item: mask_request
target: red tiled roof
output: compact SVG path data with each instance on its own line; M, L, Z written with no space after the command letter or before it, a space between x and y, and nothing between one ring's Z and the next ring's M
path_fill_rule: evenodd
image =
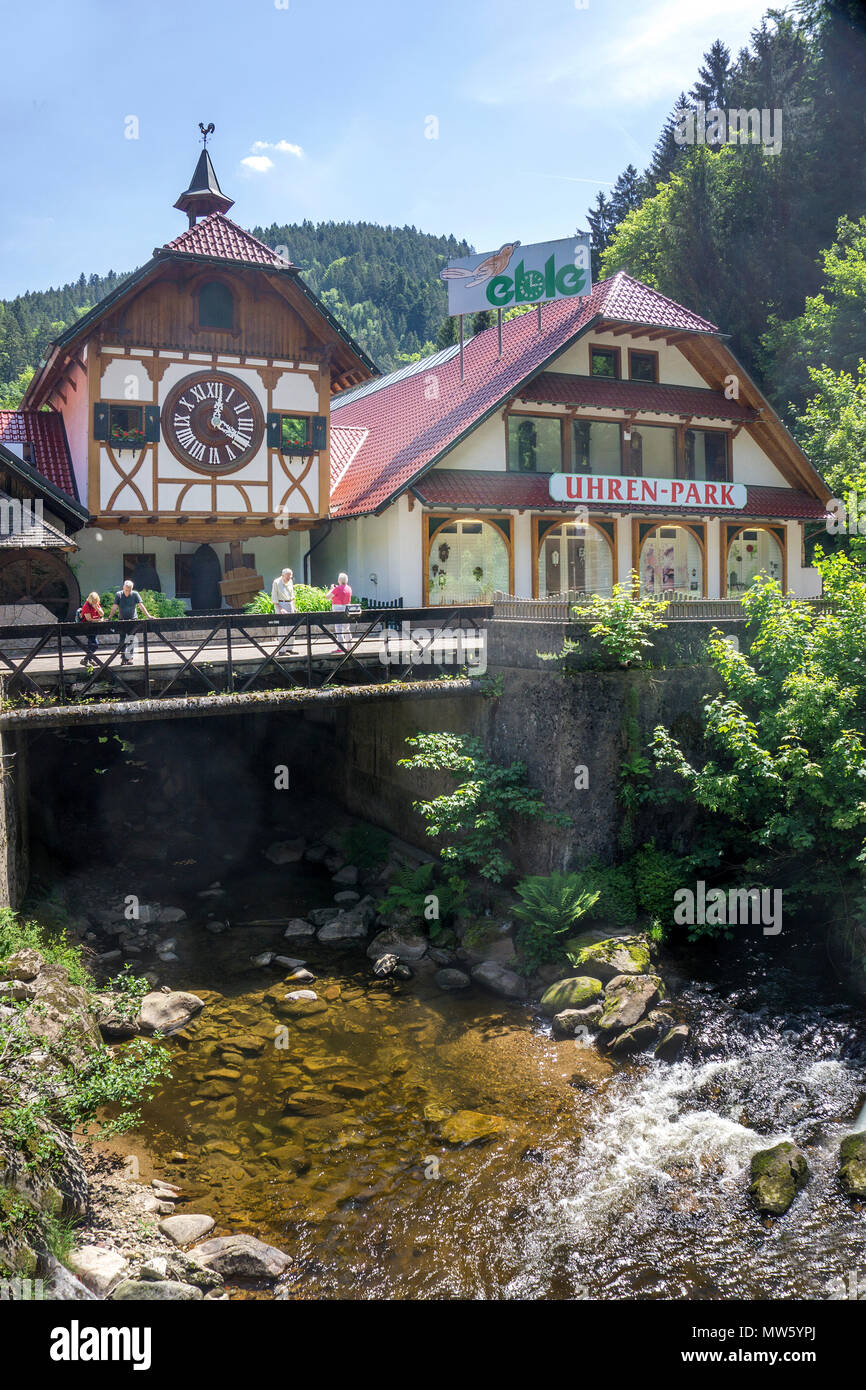
M751 420L758 418L758 412L738 400L728 400L723 393L704 388L680 386L572 375L556 372L544 372L519 391L520 398L525 401L605 408L611 408L718 419Z
M330 484L332 492L349 465L350 465L358 450L366 440L369 432L365 427L342 427L333 425L331 429L330 446Z
M418 483L414 489L423 503L435 507L470 510L519 508L545 511L574 510L572 506L552 502L549 495L549 475L486 470L432 469ZM780 519L824 519L825 505L807 493L791 489L747 484L747 502L744 510L732 514ZM588 509L606 513L621 511L690 515L707 514L732 515L730 508L665 508L641 507L634 504L590 504Z
M274 251L221 213L214 211L163 247L156 250L154 254L159 255L165 252L251 264L284 270L293 267Z
M30 444L30 462L48 481L74 499L78 497L62 416L56 412L31 409L16 411L0 410L0 443L16 445L26 442Z
M520 385L562 351L578 333L600 317L648 326L700 333L716 333L715 326L620 271L615 276L596 285L589 296L577 300L566 298L542 306L542 332L538 333L536 313L531 310L502 324L503 353L499 357L496 327L477 334L465 348L465 380L461 383L457 355L406 375L403 371L372 390L361 388L355 398L332 402L333 424L367 427L370 435L334 487L331 500L333 516L343 517L375 511L490 413Z

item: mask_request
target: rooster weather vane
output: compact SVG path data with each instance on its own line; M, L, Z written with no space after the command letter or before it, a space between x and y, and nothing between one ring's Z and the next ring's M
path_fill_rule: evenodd
M207 139L210 134L214 133L215 127L213 121L206 126L201 122L199 122L199 128L202 134L202 140L203 146L206 150Z

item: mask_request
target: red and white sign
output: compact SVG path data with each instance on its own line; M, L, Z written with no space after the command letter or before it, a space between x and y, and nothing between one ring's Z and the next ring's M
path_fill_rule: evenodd
M549 490L551 499L560 502L611 504L632 504L643 506L743 509L747 500L747 492L744 484L658 478L559 474L550 475Z

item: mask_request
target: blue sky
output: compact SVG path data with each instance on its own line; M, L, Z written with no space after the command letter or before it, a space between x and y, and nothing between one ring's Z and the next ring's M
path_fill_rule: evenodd
M187 185L198 154L198 121L216 122L210 149L223 190L236 200L230 215L245 226L302 220L369 220L464 236L482 251L518 237L525 243L568 235L585 221L587 207L630 161L643 169L668 110L683 87L691 86L702 54L718 36L737 52L767 7L761 0L728 0L717 6L686 0L522 0L233 0L149 0L143 6L108 0L41 0L6 15L6 58L0 103L7 172L0 230L0 296L61 284L85 271L130 270L187 225L171 204Z

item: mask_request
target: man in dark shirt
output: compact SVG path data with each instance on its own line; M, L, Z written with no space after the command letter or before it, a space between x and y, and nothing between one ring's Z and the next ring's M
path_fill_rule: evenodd
M108 616L109 622L117 612L122 620L135 619L139 608L146 619L151 617L137 590L134 589L131 579L127 579L115 594L114 601ZM124 638L123 646L122 665L130 664L137 654L137 635L134 631Z

